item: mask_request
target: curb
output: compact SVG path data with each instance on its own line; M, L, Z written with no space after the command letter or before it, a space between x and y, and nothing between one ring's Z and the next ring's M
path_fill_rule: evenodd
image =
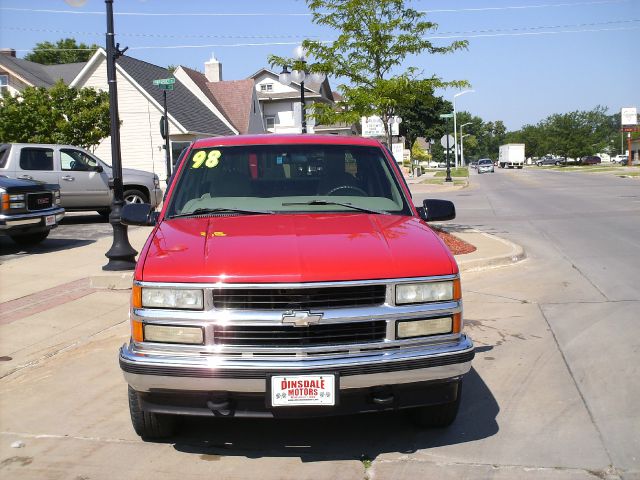
M473 229L470 230L474 233L479 234L493 241L499 242L509 249L507 253L482 258L470 259L456 259L460 272L474 272L511 265L527 259L525 250L522 246L500 237Z
M123 290L127 290L131 289L133 278L133 271L129 272L125 272L117 274L109 274L97 275L89 277L89 287L95 289Z

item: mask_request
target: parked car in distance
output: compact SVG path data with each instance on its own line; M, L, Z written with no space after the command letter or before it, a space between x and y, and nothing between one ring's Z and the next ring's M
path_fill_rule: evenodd
M462 331L462 299L459 270L454 257L427 223L455 219L455 208L450 201L427 199L417 208L391 153L376 139L322 135L243 135L196 140L180 163L160 213L145 204L126 204L121 211L123 224L154 226L135 268L129 317L132 335L119 351L119 363L127 383L130 414L135 431L144 438L171 436L178 416L300 418L398 410L409 410L418 426L445 427L454 422L461 399L463 377L470 369L475 346Z
M15 179L0 175L0 235L7 235L16 243L22 245L29 245L41 242L48 236L51 229L55 228L64 216L65 211L60 205L60 195L59 186L30 180Z
M68 211L75 210L82 211L95 210L105 216L109 214L113 193L109 185L113 177L111 166L84 149L70 145L38 144L14 144L0 144L0 174L15 178L41 181L60 185L61 205ZM155 207L162 201L162 195L158 176L152 173L134 169L122 168L124 197L126 203L149 203Z
M582 157L580 163L584 165L592 165L601 163L601 158L598 156L584 156L586 157Z
M565 159L560 157L543 157L535 161L536 166L542 166L553 165L558 166L562 165L566 163Z
M626 165L628 162L628 155L624 154L619 154L614 157L612 157L611 162L616 163L618 163L622 165Z
M478 174L484 173L487 172L494 173L494 165L492 160L490 159L480 159L477 163L477 168Z

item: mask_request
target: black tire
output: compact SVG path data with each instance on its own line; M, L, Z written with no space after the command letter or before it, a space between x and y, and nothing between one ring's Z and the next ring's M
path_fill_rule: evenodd
M425 428L444 428L450 426L455 420L458 413L462 395L462 383L460 380L458 387L457 397L455 401L449 403L415 408L410 411L412 421L417 426Z
M129 386L128 391L129 408L132 424L135 431L138 435L144 439L155 439L166 438L172 436L176 429L176 417L171 415L163 415L145 411L141 409L139 400L138 393Z
M126 203L149 203L149 197L143 192L137 189L125 189L123 196Z
M39 243L45 240L49 234L50 230L46 230L46 231L34 233L26 234L22 234L10 235L10 238L16 243L20 245L34 245Z

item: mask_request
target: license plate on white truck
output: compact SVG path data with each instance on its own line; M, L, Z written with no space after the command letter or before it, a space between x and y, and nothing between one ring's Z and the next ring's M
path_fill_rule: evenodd
M297 406L334 406L336 403L336 380L335 375L330 374L322 375L275 375L270 377L271 403L272 407Z

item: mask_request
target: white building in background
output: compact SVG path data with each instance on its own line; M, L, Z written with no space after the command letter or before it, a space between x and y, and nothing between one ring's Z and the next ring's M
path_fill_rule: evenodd
M269 133L288 134L302 132L301 92L302 85L293 81L290 85L285 85L280 82L278 75L264 67L249 77L255 82L255 87L262 110L265 130ZM324 79L321 83L305 80L304 85L305 104L307 115L307 133L347 135L356 135L356 126L343 124L329 125L317 125L311 115L314 104L319 103L334 105L334 94L331 89L328 79Z

